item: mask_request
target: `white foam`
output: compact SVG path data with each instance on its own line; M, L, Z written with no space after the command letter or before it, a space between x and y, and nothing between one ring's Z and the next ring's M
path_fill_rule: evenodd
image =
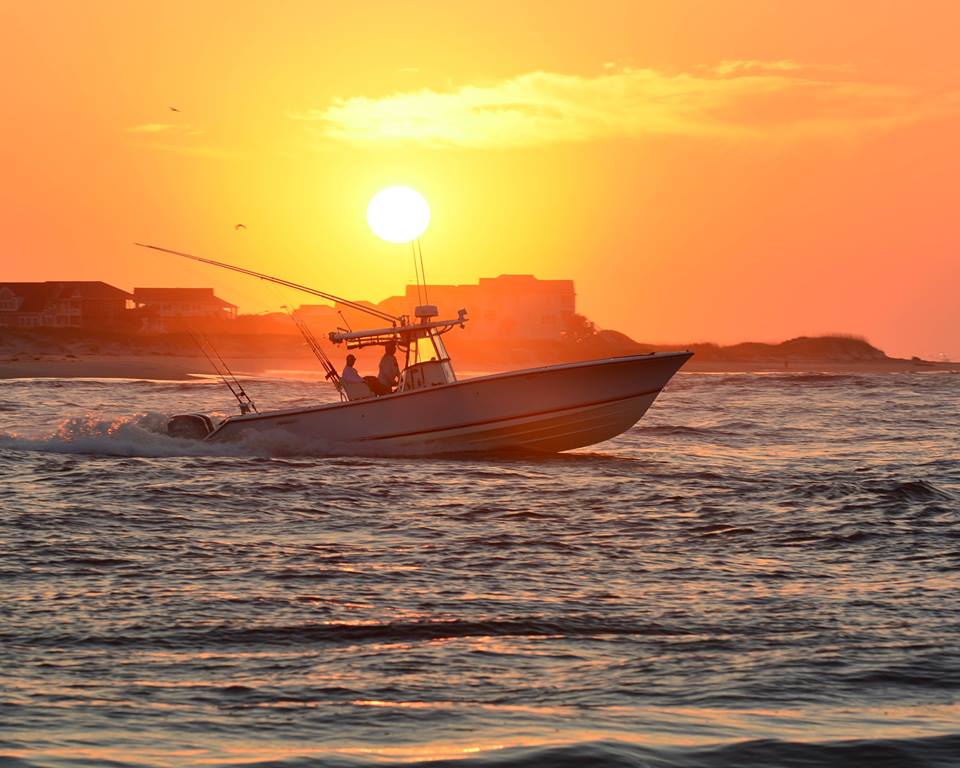
M244 453L240 447L170 437L165 434L165 426L168 418L165 414L146 413L133 416L110 418L92 414L70 418L62 422L53 434L42 436L29 436L11 432L0 433L0 448L27 451L132 457L159 457L213 455L235 455Z
M0 449L83 455L154 458L192 456L305 457L364 456L371 457L408 457L417 452L409 446L397 447L336 442L318 435L307 438L279 428L262 428L243 434L237 442L208 442L200 440L169 437L166 433L167 413L148 412L131 416L111 417L96 412L63 420L51 434L30 434L0 431Z

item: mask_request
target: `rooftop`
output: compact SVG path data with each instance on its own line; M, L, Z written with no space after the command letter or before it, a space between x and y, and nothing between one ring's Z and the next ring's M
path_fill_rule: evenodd
M221 307L228 307L237 308L235 305L215 296L213 288L177 288L135 287L133 291L133 299L138 303L169 302L182 302L215 304Z
M101 281L46 281L42 282L0 282L0 289L5 288L23 300L20 306L19 312L39 312L52 302L69 299L94 300L125 300L133 298L131 294Z

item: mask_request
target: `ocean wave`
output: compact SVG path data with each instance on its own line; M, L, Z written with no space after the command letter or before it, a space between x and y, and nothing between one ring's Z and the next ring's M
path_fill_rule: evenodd
M634 432L647 435L681 436L696 437L707 437L715 435L727 435L732 434L728 431L704 427L695 427L683 425L675 425L665 424L663 425L639 426L633 428Z
M375 761L341 757L291 758L244 764L248 768L357 768L361 766L439 768L580 768L587 765L599 768L838 768L956 768L960 747L960 735L907 739L873 739L820 743L791 742L769 739L694 748L653 748L611 740L582 742L564 745L498 749L479 753L463 758L409 762Z
M956 768L960 751L960 734L894 739L874 738L820 743L766 739L692 747L650 747L617 740L580 741L575 743L489 749L484 751L464 750L465 757L401 761L343 753L236 762L230 759L203 762L223 768L444 768L580 768L587 766L602 768L905 768ZM36 759L0 756L0 768L56 768L86 766L94 763L78 754L76 758L64 757L62 748L58 757ZM146 768L144 761L98 760L95 764L121 768ZM377 753L376 748L363 751Z
M784 486L792 493L804 499L837 501L859 499L874 508L877 504L898 507L904 502L954 501L957 497L949 491L924 478L906 480L897 478L861 479L851 475L846 475L837 478L808 481L796 486Z
M75 635L51 631L47 636L27 638L9 633L0 633L0 638L11 641L70 647L79 646L190 648L248 645L267 646L286 646L313 643L407 642L480 637L564 637L587 638L611 636L681 636L690 632L655 623L620 622L589 616L555 619L534 617L482 620L437 620L416 622L358 623L314 623L244 627L229 625L209 627L173 627L159 632L155 626L144 627L144 635L134 631L128 634L112 633L108 635Z
M885 481L868 486L877 495L892 501L920 502L933 500L950 501L955 500L954 495L926 480L895 481Z
M854 691L863 692L868 685L879 689L897 686L898 689L915 688L955 691L960 688L960 652L951 647L929 648L921 643L919 647L909 647L910 655L894 663L847 671L840 674L839 678Z
M695 526L689 529L691 533L695 533L704 536L720 536L737 535L754 534L757 532L754 528L724 524L706 524L708 525Z
M774 373L753 372L749 373L731 373L713 374L719 384L741 386L746 385L756 387L781 386L785 384L792 385L799 385L830 386L839 384L868 385L872 383L871 377L858 374L844 373L821 373L799 372L795 373L783 372Z

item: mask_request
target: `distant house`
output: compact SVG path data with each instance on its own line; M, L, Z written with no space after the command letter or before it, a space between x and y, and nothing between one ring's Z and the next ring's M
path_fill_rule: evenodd
M338 324L343 324L335 307L327 304L303 304L296 308L296 312L302 319L311 324L315 324L324 331L335 330Z
M559 340L571 326L575 312L575 289L573 280L541 280L531 275L501 275L494 278L480 278L477 284L455 285L428 285L425 290L429 303L437 305L442 317L455 317L457 310L464 307L468 310L470 338L477 341L489 341L505 338L542 341ZM416 285L408 285L404 296L392 297L380 303L380 308L395 314L412 314L413 307L420 302Z
M35 327L76 328L117 328L122 326L129 301L134 298L130 293L100 281L47 281L43 282L0 282L0 326L27 328Z
M159 331L180 329L199 322L204 326L212 322L235 320L237 316L237 306L216 296L213 288L145 288L135 287L133 293L133 299L141 320L141 326L144 330Z

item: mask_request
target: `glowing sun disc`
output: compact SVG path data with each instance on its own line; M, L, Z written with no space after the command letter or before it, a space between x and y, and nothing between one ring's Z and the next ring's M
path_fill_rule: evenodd
M420 237L426 229L430 220L430 208L425 198L418 191L406 186L392 186L379 191L370 201L367 210L367 221L373 232L384 240L395 243L405 243Z

